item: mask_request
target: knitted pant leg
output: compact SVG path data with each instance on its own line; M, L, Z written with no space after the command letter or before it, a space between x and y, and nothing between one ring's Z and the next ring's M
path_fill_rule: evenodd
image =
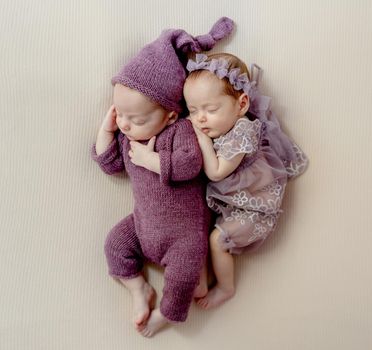
M163 296L160 305L160 311L168 320L178 322L185 321L187 317L188 311L193 298L194 291L199 281L200 273L207 252L202 249L192 249L184 250L187 248L183 247L182 250L178 249L174 249L167 253L165 260L166 264L164 275L164 281Z
M124 278L134 278L139 274L143 267L144 258L137 235L136 235L133 217L133 213L119 222L109 233L106 239L105 246L105 252L109 269L109 274L115 277Z

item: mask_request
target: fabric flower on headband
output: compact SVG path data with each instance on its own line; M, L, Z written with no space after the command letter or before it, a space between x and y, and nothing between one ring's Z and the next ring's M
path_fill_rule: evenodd
M231 70L230 71L228 75L230 84L234 87L235 90L243 90L246 94L251 95L251 89L256 85L255 81L250 82L246 73L238 74L240 73L240 69L239 68L235 68Z
M190 59L189 60L187 64L186 69L190 72L203 69L207 69L208 65L209 67L209 62L206 62L208 56L204 54L196 54L196 56L195 61L194 61Z
M222 59L212 59L210 62L209 67L205 68L208 70L212 73L213 73L218 76L217 77L221 79L227 76L228 74L228 68L227 70L228 63L226 60Z

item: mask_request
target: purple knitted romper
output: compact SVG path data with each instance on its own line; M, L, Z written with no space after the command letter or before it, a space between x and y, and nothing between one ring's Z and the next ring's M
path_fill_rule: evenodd
M130 148L129 140L122 133L118 133L105 152L97 156L94 146L92 157L107 174L114 174L125 170L130 177L134 195L134 212L119 222L110 232L106 240L105 249L110 275L125 279L134 278L140 274L146 260L165 267L163 296L160 303L160 311L169 321L185 321L208 249L208 236L210 225L210 212L206 203L206 179L202 172L202 155L191 122L183 118L168 126L157 136L154 150L160 155L160 175L132 163L128 155ZM112 80L113 84L119 83L142 93L168 110L180 112L182 103L182 89L186 74L183 64L187 61L186 53L211 49L217 41L229 34L234 26L229 18L220 18L208 34L194 38L182 30L165 30L156 41L145 46Z
M130 147L128 139L120 132L104 153L94 157L104 172L112 174L126 170L131 180L135 200L134 212L122 220L112 229L107 238L105 248L110 275L122 278L133 278L141 272L145 261L149 261L165 267L163 296L160 306L161 313L170 321L182 321L186 319L194 290L199 280L199 275L207 253L208 245L207 240L210 222L210 213L205 201L205 193L206 181L201 172L202 164L202 156L191 124L188 120L182 119L164 129L156 138L155 151L159 153L161 169L160 175L133 164L128 155Z

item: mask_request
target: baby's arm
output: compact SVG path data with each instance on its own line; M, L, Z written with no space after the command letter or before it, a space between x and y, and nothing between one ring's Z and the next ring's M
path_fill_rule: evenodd
M217 157L216 153L213 147L213 143L211 138L210 138L195 127L195 130L202 153L203 159L203 164L204 170L208 178L212 181L216 182L221 180L225 178L231 174L239 165L244 158L244 154L242 153L235 156L231 159L227 160L221 157Z
M105 152L110 144L113 140L115 131L119 129L116 123L116 114L115 107L116 106L112 105L106 115L103 121L97 136L96 145L96 150L97 156Z
M159 150L160 164L160 178L162 182L167 184L171 181L177 182L180 181L187 181L193 179L198 176L202 168L202 156L191 122L186 120L178 120L171 142L168 149Z
M93 147L92 152L92 157L99 165L104 172L108 174L113 174L124 170L124 165L122 157L120 150L120 146L115 137L115 133L118 129L116 122L116 113L114 105L112 105L106 115L98 133L96 143Z

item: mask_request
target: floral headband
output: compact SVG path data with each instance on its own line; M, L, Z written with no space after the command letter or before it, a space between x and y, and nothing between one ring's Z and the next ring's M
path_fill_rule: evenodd
M213 59L207 62L208 56L204 54L196 54L196 58L194 62L191 58L187 64L186 69L190 72L198 70L207 70L216 75L220 79L227 78L229 82L237 91L242 90L252 99L257 96L257 81L255 80L249 81L247 73L240 74L240 68L234 68L228 71L228 61L222 58L218 59ZM255 67L258 71L257 78L261 77L260 76L261 68L255 64L251 65L252 73Z

